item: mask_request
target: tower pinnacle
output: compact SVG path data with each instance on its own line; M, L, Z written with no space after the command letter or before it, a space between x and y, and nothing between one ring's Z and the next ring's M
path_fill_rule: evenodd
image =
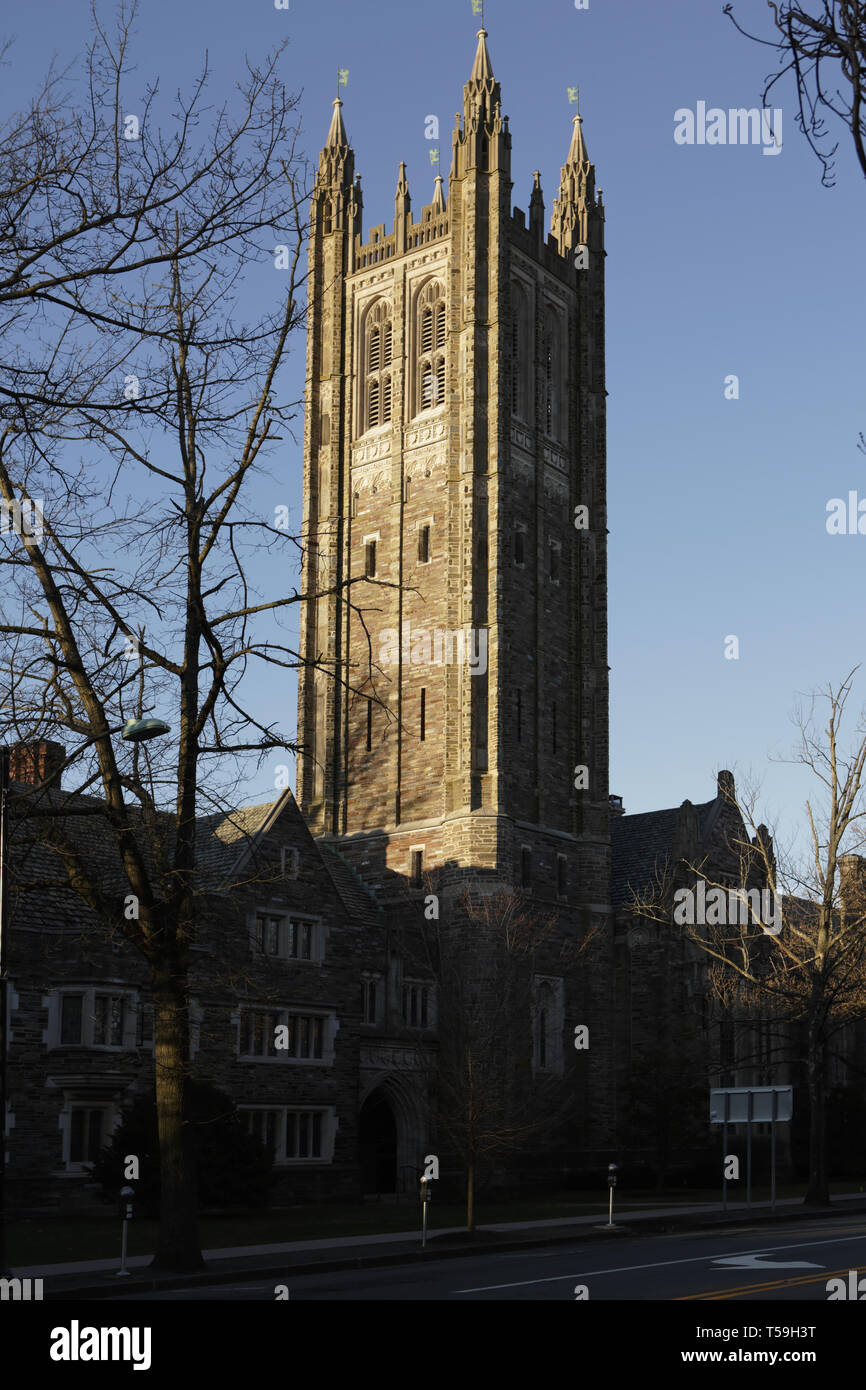
M573 129L566 164L562 167L558 194L553 206L551 229L563 254L577 246L588 242L590 221L594 218L597 210L595 195L595 172L588 155L582 129L583 119L578 113L573 119Z
M330 149L348 147L348 138L342 117L341 110L343 103L338 96L333 103L333 112L325 148Z
M492 65L486 44L487 32L483 27L477 33L478 42L470 81L493 81Z

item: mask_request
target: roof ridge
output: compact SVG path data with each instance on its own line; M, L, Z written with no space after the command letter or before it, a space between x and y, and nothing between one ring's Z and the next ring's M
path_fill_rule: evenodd
M613 825L620 824L625 821L639 818L672 814L680 811L684 802L672 807L658 808L650 811L627 813L621 816L617 816L612 820ZM697 810L703 810L714 804L717 798L712 798L704 803L689 803Z
M379 902L352 864L335 844L324 840L316 840L318 847L326 849L337 857L346 870L350 873L355 883L369 901L377 913L382 914L383 910ZM342 895L339 885L334 878L324 856L320 856L336 890L342 899Z

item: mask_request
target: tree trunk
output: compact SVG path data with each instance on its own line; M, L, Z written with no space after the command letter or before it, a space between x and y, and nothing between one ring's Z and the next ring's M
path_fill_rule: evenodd
M180 961L173 968L161 959L153 968L155 1079L159 1141L161 1194L159 1235L153 1267L175 1270L189 1270L203 1267L198 1228L196 1168L193 1131L186 1117L186 1086L189 1052L189 1004L186 971Z
M474 1194L475 1161L474 1154L470 1153L467 1160L467 1193L466 1226L467 1231L474 1231L475 1227Z
M810 1022L808 1040L807 1063L808 1089L810 1104L809 1156L809 1179L804 1204L830 1205L830 1200L826 1161L825 1067L824 1043Z

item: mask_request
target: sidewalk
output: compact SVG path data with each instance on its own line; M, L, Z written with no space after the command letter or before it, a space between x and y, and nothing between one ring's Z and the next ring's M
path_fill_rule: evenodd
M687 1230L722 1224L742 1224L750 1222L866 1213L866 1193L835 1195L830 1207L806 1208L800 1198L778 1199L774 1215L768 1203L749 1207L744 1201L729 1201L725 1212L720 1203L635 1209L615 1213L615 1228L608 1229L603 1214L548 1220L503 1223L479 1226L473 1240L461 1226L428 1232L427 1250L421 1252L419 1231L246 1246L203 1251L206 1269L185 1274L156 1272L149 1268L151 1256L135 1256L126 1261L131 1277L117 1280L118 1258L14 1268L14 1277L43 1279L46 1300L92 1298L211 1285L231 1279L268 1279L283 1283L288 1276L392 1264L535 1247L584 1239L598 1239L602 1232L612 1237L657 1229Z

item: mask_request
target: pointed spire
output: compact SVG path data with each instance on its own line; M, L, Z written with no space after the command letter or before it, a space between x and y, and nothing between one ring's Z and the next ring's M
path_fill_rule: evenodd
M574 117L572 138L565 166L577 168L582 165L589 165L589 159L584 140L582 129L583 118L578 114Z
M493 70L488 50L486 45L487 31L482 28L477 32L478 42L470 81L477 81L484 82L493 80Z
M401 254L406 249L409 226L412 222L411 205L405 162L400 162L397 186L395 197L395 213L394 230L396 237L396 253Z
M562 167L558 195L554 203L551 222L551 232L557 240L561 254L566 254L576 246L588 244L590 220L595 216L597 209L595 194L595 172L588 155L582 129L583 118L579 114L574 117L571 141L565 165Z
M534 233L539 244L543 241L544 231L544 201L540 178L540 171L535 170L533 176L533 187L530 199L529 210L529 223L530 231Z
M486 44L487 32L483 28L478 31L478 45L470 77L464 88L464 122L467 132L472 122L480 125L492 119L495 108L501 99L500 88L494 77L492 66Z
M340 98L336 98L333 103L333 112L325 148L339 148L348 146L348 138L342 117L341 110L343 103Z
M395 224L409 216L411 205L408 182L406 176L406 169L405 162L400 162L399 172L395 198Z
M492 65L486 43L487 31L482 27L478 32L478 43L470 76L464 87L462 121L462 131L459 117L452 143L455 173L459 178L469 168L482 169L486 172L501 172L507 176L510 170L510 139L501 110L501 93L499 84L494 77Z
M434 181L434 193L432 203L432 207L434 214L440 213L445 211L445 204L443 188L443 178L441 174L437 174Z
M360 188L355 188L354 154L350 146L341 112L342 102L338 96L333 102L333 112L326 142L320 153L315 192L314 206L324 234L351 226L351 235L359 234L361 227L361 205Z

